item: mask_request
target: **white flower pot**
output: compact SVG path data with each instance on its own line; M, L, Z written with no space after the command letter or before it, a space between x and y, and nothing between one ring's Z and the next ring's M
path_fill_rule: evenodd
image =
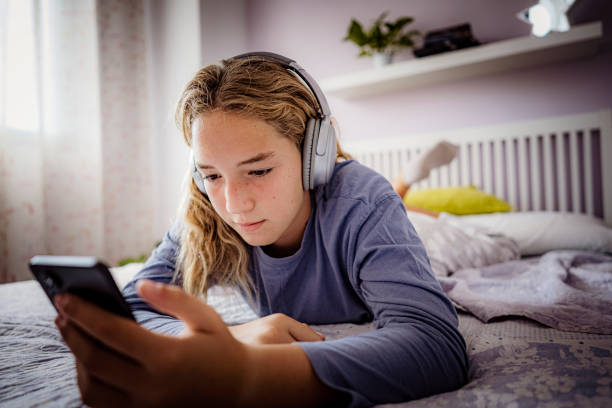
M390 52L375 52L372 57L373 65L376 69L377 68L383 67L390 64L392 59L392 53Z

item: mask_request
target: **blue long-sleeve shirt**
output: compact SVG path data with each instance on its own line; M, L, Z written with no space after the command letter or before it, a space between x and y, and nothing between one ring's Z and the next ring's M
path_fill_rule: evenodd
M259 301L257 313L262 316L273 313L283 313L299 321L311 324L375 321L377 330L359 335L331 341L297 343L306 353L317 376L328 386L345 392L350 407L364 407L382 403L399 402L457 389L467 381L467 359L464 340L459 332L456 312L433 275L424 247L407 217L401 199L382 176L355 161L337 163L331 181L311 192L313 205L300 249L291 256L280 258L269 257L260 247L250 247L249 271L255 284L255 291ZM174 274L180 224L176 224L168 233L137 276L123 291L141 324L155 330L177 334L182 328L182 322L156 313L136 295L134 281L144 277L168 283Z

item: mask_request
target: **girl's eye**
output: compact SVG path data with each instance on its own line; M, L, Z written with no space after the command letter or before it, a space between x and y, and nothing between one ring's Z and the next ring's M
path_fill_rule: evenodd
M215 181L219 176L215 174L211 174L213 175L203 175L202 178L207 181Z
M264 176L272 171L272 168L268 169L256 170L254 170L249 173L259 177Z

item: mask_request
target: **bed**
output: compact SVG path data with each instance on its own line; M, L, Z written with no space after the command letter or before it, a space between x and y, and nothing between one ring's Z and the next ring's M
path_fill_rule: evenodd
M438 219L410 211L406 212L426 246L435 275L458 310L460 330L465 338L470 362L469 383L458 390L419 400L386 405L401 407L545 407L612 407L612 228L612 164L605 159L612 156L612 110L585 114L394 139L345 143L346 150L391 180L410 158L440 139L460 145L457 158L411 188L416 189L472 184L507 201L515 209L511 212L461 216L443 213ZM0 285L0 406L82 406L73 372L74 361L53 324L54 310L35 281L27 281ZM213 288L209 294L210 302L229 325L245 322L256 317L240 297L229 289ZM314 326L330 340L375 329L373 323ZM112 269L120 287L138 271L140 263Z

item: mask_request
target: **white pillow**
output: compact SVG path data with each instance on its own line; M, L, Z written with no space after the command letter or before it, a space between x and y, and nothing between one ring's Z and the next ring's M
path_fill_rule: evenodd
M111 273L117 285L121 289L123 289L143 267L145 263L129 263L123 266L114 267L110 268Z
M606 226L603 221L589 215L574 213L543 211L541 212L516 212L485 214L462 216L456 217L462 221L469 224L486 228L493 233L502 233L512 238L518 243L522 255L535 255L558 249L577 249L607 252L612 252L612 229Z

